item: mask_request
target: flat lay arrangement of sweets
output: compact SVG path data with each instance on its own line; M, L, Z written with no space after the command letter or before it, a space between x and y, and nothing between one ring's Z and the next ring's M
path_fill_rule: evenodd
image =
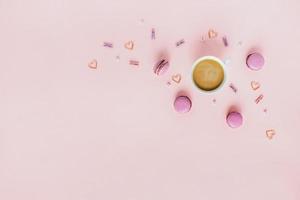
M197 61L196 62L193 72L193 80L196 86L200 89L206 91L212 91L220 87L221 85L224 81L225 76L224 69L222 65L222 61L221 61L214 57L207 57L209 56L201 58Z
M238 95L238 88L236 84L227 82L227 75L226 66L230 60L228 59L222 60L216 56L207 55L197 58L192 65L187 68L190 69L191 73L189 77L185 77L178 73L169 75L168 72L172 65L176 65L176 63L170 64L169 58L165 57L160 58L153 66L153 73L158 76L170 76L170 80L166 82L167 86L180 84L182 79L190 79L194 86L193 90L196 90L204 95L209 95L218 92L225 92L224 87L227 87L237 95ZM244 59L244 66L239 67L244 67L254 72L262 70L265 64L265 58L259 50L255 51L251 50ZM193 106L192 99L188 91L185 91L185 95L182 95L182 92L175 97L173 104L174 111L179 114L186 115L193 110ZM230 129L237 129L243 126L248 121L244 121L243 112L242 110L230 110L224 117L224 121L218 123L226 123ZM227 35L220 36L219 32L211 28L200 37L202 42L210 40L221 40L225 48L231 45ZM249 83L250 89L255 92L260 91L261 85L258 81L253 80ZM124 50L134 50L135 43L132 39L124 43ZM275 135L275 129L266 128L265 135L268 139L272 139ZM264 98L264 94L259 92L253 102L258 105ZM156 33L156 29L152 27L150 30L150 40L157 40L158 38ZM176 41L174 47L179 48L186 44L187 39L181 39ZM97 69L98 60L94 59L88 63L89 68L93 69ZM132 66L141 67L139 60L129 59L128 63ZM113 48L114 46L113 42L108 42L103 42L103 47L108 48ZM240 40L237 45L238 46L243 44ZM213 99L213 103L217 103L217 99ZM120 61L120 55L115 58ZM265 107L262 112L268 112ZM233 107L236 105L230 105Z
M300 200L300 122L300 89L297 84L300 69L298 57L300 50L300 0L265 0L225 1L203 0L178 1L116 0L109 1L99 0L82 1L62 0L0 0L0 69L0 120L0 200L221 200Z

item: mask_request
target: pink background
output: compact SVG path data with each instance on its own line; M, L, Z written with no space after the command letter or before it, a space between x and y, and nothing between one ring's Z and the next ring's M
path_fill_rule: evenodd
M48 0L0 0L0 200L7 200L198 200L202 199L211 200L300 200L300 134L300 90L298 86L300 66L298 61L300 49L299 0L230 0L226 1L208 0L163 1L119 0L96 1ZM214 55L231 61L226 67L227 81L222 89L214 93L207 94L195 89L190 78L193 61L202 55ZM186 91L193 101L193 108L189 114L178 115L172 108L173 99L179 91ZM245 55L254 49L262 52L266 60L265 68L257 73L245 68ZM238 129L230 129L225 122L225 116L230 106L237 106L244 116L244 125ZM168 56L171 66L169 72L163 77L156 77L151 70L160 55ZM200 43L201 37L210 28L217 30L220 36L227 35L230 47L225 48L220 39ZM165 85L174 73L182 73L182 80L180 84ZM87 64L94 57L101 64L97 70L88 69ZM129 40L135 40L135 49L130 52L122 46ZM263 87L257 91L252 91L250 85L251 80L259 81ZM265 135L265 130L272 128L276 130L276 136L270 141ZM142 64L137 68L128 65L128 59L138 59ZM257 106L253 100L260 94L264 94L266 98ZM114 49L102 48L103 41L114 42ZM150 31L153 26L158 33L155 41L150 40ZM175 48L175 42L182 38L187 42L179 48ZM227 86L232 82L239 90L235 95ZM117 55L121 56L119 62L115 59ZM264 108L268 109L267 113L262 112Z

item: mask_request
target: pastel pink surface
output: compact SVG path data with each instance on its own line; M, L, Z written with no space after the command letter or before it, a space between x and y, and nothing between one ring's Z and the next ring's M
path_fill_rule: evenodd
M248 61L246 61L249 68L256 71L261 69L263 67L264 63L264 57L259 53L253 53L249 55L248 54L247 60Z
M237 112L230 112L227 116L226 120L228 125L232 128L237 128L241 126L243 122L243 118L241 114Z
M300 200L300 133L300 87L294 86L299 80L300 25L299 20L300 0L234 0L226 1L206 0L166 1L152 0L80 0L0 0L0 200L230 200ZM222 60L231 59L226 68L226 82L222 89L208 94L197 90L191 80L191 66L196 59L205 55L214 55ZM189 113L181 115L174 112L173 101L179 91L187 91L194 104ZM230 105L235 105L243 111L244 123L239 129L232 130L224 121ZM252 72L246 67L245 58L254 49L261 52L266 61L263 70ZM164 76L156 77L152 68L161 56L169 58L170 68ZM214 40L202 42L201 38L212 27L220 35ZM183 75L180 83L165 84L176 73ZM125 50L124 43L132 39L136 44L132 51ZM250 83L254 80L260 82L261 88L257 91L252 91ZM276 129L276 134L271 141L266 136L266 129ZM98 60L98 69L90 69L87 65L93 59ZM128 64L129 59L140 60L140 67L135 67ZM260 92L264 94L264 100L255 105L254 100ZM115 48L103 48L103 41L113 42ZM227 83L234 83L239 90L233 94ZM174 43L183 37L185 44L177 48ZM224 47L221 38L225 34L228 40L228 47ZM156 40L151 40L151 28L156 29ZM262 112L264 108L268 109L267 113Z
M174 106L175 110L179 113L186 113L190 111L192 104L191 100L186 96L180 96L176 98L174 102Z

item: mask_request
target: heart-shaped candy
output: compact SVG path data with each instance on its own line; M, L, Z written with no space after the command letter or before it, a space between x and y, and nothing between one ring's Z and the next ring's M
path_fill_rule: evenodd
M126 49L131 50L134 48L134 42L132 41L127 41L129 42L125 43L125 45L124 45Z
M218 33L212 29L211 28L208 32L208 36L210 39L214 38L218 36Z
M275 130L271 129L266 131L266 136L269 137L267 138L271 140L276 133Z
M174 75L172 76L172 80L177 83L180 83L181 79L181 75L179 74Z
M97 60L93 59L90 63L89 61L88 67L92 69L97 69Z
M256 81L252 81L251 84L252 89L255 90L259 89L260 87L260 83Z

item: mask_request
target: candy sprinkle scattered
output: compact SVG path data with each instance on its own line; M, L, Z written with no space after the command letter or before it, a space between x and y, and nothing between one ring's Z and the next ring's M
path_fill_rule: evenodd
M120 60L120 56L116 56L116 61L119 62Z
M260 88L260 83L256 81L251 81L251 86L254 91Z
M92 69L97 69L97 61L98 60L94 59L92 61L88 63L88 67Z
M185 43L185 40L183 39L180 40L176 42L176 47L178 47Z
M272 138L273 140L273 136L274 137L276 133L274 129L268 129L270 130L266 130L266 134L267 138L271 140Z
M218 35L218 33L212 29L209 29L208 34L209 39L212 39L217 37Z
M237 94L237 89L234 84L231 83L229 86L235 94L236 92Z
M213 103L216 103L216 99L213 99Z
M104 47L113 48L113 43L108 42L104 42L103 45Z
M133 41L129 41L125 43L124 46L126 49L131 50L134 48L134 42Z
M171 82L169 81L168 80L166 84L169 86L171 85Z
M180 83L181 79L181 74L176 74L172 76L172 80L177 83Z
M229 46L228 45L228 41L226 36L222 37L222 40L225 47Z
M130 60L129 63L130 65L139 66L139 61L135 60Z
M255 99L255 103L258 104L264 97L264 95L260 94L262 95L260 95Z
M154 28L152 28L151 31L151 39L154 40L156 39L156 32Z

